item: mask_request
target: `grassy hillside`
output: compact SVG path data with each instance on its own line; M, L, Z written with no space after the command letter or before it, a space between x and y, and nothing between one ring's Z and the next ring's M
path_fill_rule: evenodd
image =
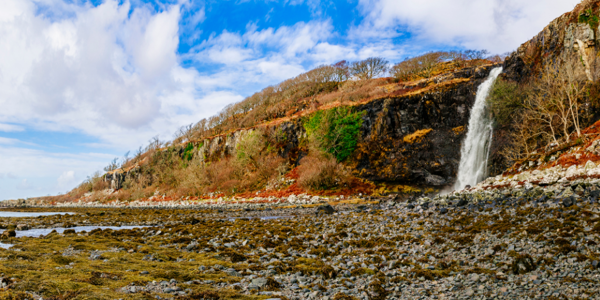
M330 66L322 66L259 92L238 103L228 106L219 114L180 129L173 140L166 142L155 139L129 159L115 160L105 168L106 174L125 174L117 192L109 193L103 192L111 187L111 181L98 172L68 194L53 198L57 202L73 201L85 197L89 200L107 201L116 199L128 201L160 195L167 199L179 199L187 197L202 198L222 196L283 195L307 193L320 194L343 194L374 193L379 186L356 177L348 167L350 157L357 147L358 132L362 125L362 113L353 109L358 105L379 99L424 93L460 83L465 79L445 80L443 75L499 61L498 57L483 59L485 52L479 51L430 53L403 61L389 70L392 77L379 78L388 62L376 58L354 63L341 62ZM217 155L210 151L216 137L228 150ZM275 125L290 121L297 126L296 130L283 131ZM298 146L294 153L288 153L286 147L292 137ZM405 186L394 186L395 191L414 192L413 188Z

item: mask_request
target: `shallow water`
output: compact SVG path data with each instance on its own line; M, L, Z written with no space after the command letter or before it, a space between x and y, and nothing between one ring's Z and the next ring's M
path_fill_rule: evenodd
M80 227L62 228L51 228L35 229L20 231L16 231L16 238L23 237L35 237L44 236L50 233L55 229L58 233L62 233L68 229L72 229L76 232L80 232L84 231L88 232L95 229L106 229L119 230L139 228L147 227L149 226L123 226L119 227L115 226L78 226ZM0 247L7 249L13 246L12 244L8 244L0 243ZM3 231L5 230L0 230L0 235Z
M42 216L61 215L72 215L76 213L64 212L18 212L4 211L0 211L0 217L17 217L15 218L24 217L35 217Z

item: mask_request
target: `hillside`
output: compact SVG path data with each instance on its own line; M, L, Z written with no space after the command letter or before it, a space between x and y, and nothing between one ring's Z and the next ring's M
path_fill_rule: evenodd
M495 132L491 158L491 175L499 175L520 160L525 158L539 149L568 141L571 134L580 135L583 128L589 127L600 118L599 84L600 74L598 16L600 2L585 0L573 9L554 20L537 35L523 44L504 61L504 71L491 96L492 111L497 125ZM574 112L574 116L568 119L566 115L570 112Z
M66 195L43 199L39 201L66 202L78 201L91 202L132 201L160 196L166 200L228 197L275 196L279 197L304 194L321 195L342 195L398 192L410 194L437 190L453 182L460 158L460 142L467 124L476 89L494 66L493 61L481 59L483 52L470 51L465 53L431 53L399 63L391 73L397 77L364 79L347 77L338 82L328 75L315 79L318 70L339 70L340 65L321 67L258 93L226 109L219 115L182 129L174 141L167 143L156 140L130 160L109 167L105 175L97 175ZM432 65L418 68L412 65L416 59L421 65L428 61ZM275 107L286 107L277 113ZM260 95L263 102L255 101Z

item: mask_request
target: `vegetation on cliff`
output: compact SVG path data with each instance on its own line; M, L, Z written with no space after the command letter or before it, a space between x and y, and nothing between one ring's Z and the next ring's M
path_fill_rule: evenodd
M508 143L500 150L503 156L514 162L526 157L549 145L555 145L572 141L582 135L582 129L592 124L596 121L598 102L597 79L590 80L586 75L586 64L582 62L582 55L578 53L571 53L553 63L548 63L537 75L524 82L517 82L501 79L497 81L488 99L491 105L491 112L497 124L508 136ZM589 68L594 79L600 74L600 68L593 67ZM593 54L594 59L599 55L595 48Z
M170 143L154 138L144 149L140 148L133 157L114 161L104 170L111 174L122 174L106 181L97 173L83 184L69 193L52 200L61 202L79 199L86 193L93 192L87 199L91 201L119 200L124 201L160 196L172 199L187 197L209 197L271 191L287 191L291 194L336 190L341 193L345 190L365 186L346 165L355 163L352 158L360 138L359 133L363 125L364 111L356 111L355 106L373 100L412 94L433 89L438 83L429 82L428 78L491 63L499 58L482 59L487 52L480 51L430 53L398 63L390 72L395 78L379 78L389 67L384 59L376 58L350 63L344 61L328 66L322 66L264 90L226 108L218 115L181 128ZM295 129L286 131L277 125L283 122L295 124ZM411 65L408 62L427 61L426 71L419 63ZM408 77L397 76L399 70L413 74ZM108 196L103 191L108 188L118 188ZM224 150L216 153L212 149L217 146ZM449 84L443 81L440 86Z
M489 99L492 113L497 125L492 157L493 174L501 173L515 163L538 154L585 137L583 129L591 125L600 118L600 57L600 48L598 44L598 17L600 13L600 2L592 0L584 0L574 10L552 21L540 34L521 46L504 63L505 71L501 78L497 81Z

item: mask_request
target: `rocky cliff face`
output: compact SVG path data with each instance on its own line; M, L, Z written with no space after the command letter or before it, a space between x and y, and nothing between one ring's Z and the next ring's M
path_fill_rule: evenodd
M507 59L504 64L504 78L520 82L527 81L530 76L535 76L546 64L571 55L578 55L582 57L583 62L588 68L593 67L593 53L600 41L600 33L597 22L589 21L594 17L598 17L598 13L600 1L588 1L579 5L572 11L564 14L554 20L537 35L530 40L524 43L514 52Z
M428 186L444 186L454 182L460 160L461 143L466 133L471 108L474 103L477 89L495 66L488 65L475 68L467 68L456 72L417 82L391 84L381 87L399 96L388 96L365 103L353 105L355 111L364 112L362 127L359 135L357 148L351 157L346 162L358 176L369 180ZM303 124L305 118L299 117L260 126L270 139L276 141L281 156L287 158L291 165L297 165L308 150L302 141L307 137ZM236 147L242 137L256 129L244 129L225 135L218 136L195 143L197 155L207 161L214 161L235 153ZM118 170L105 176L112 188L119 189L125 176L134 170ZM185 146L179 146L166 151L176 151L182 154Z
M376 181L386 181L422 185L442 186L454 182L460 160L461 143L466 133L471 108L474 104L477 88L487 77L493 66L487 66L478 68L468 69L450 75L450 78L440 78L438 83L428 90L413 94L399 97L390 97L359 106L358 109L366 112L359 145L354 157L354 168L361 177Z
M504 71L500 78L526 85L531 80L539 77L541 72L550 64L561 63L570 59L575 59L582 64L575 71L580 73L579 75L586 76L590 82L598 81L600 73L600 62L597 55L600 43L600 31L598 27L598 18L600 11L600 1L585 1L575 7L573 11L564 14L554 20L537 35L523 44L504 61ZM494 176L502 173L516 162L507 160L500 152L503 146L510 141L509 131L504 128L498 128L494 133L489 174ZM595 105L585 105L581 108L586 110L585 114L590 117L582 121L582 127L588 126L600 118L600 109Z

